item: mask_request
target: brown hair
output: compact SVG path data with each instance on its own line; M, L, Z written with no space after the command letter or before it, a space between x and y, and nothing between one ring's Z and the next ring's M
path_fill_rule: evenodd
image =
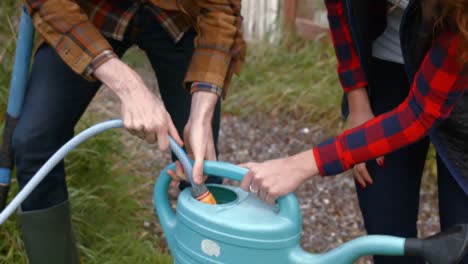
M426 21L431 21L434 25L434 31L436 34L446 27L452 27L460 33L460 42L458 47L461 61L465 64L468 63L468 0L421 0L421 2L423 13L423 19Z

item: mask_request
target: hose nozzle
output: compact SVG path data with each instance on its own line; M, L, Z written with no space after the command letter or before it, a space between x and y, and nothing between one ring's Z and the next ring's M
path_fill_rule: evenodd
M193 181L192 172L192 164L189 158L183 149L175 142L171 136L169 136L170 141L170 147L172 151L181 163L192 187L191 193L194 198L199 201L208 204L213 204L211 205L217 204L216 200L212 194L208 189L205 184L197 184Z

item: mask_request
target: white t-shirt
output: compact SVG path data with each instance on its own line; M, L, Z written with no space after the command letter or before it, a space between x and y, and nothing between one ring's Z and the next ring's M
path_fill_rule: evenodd
M388 61L402 64L404 63L402 54L400 41L399 30L403 14L408 4L409 0L387 0L392 6L389 10L387 16L387 26L384 32L373 42L372 47L372 53L373 57Z

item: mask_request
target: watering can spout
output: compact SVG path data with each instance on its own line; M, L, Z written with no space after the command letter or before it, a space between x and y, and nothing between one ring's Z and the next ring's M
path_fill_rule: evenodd
M154 202L158 216L169 247L172 251L174 244L174 232L177 222L175 213L171 207L168 197L168 191L171 179L167 174L167 170L175 170L175 165L173 164L167 167L163 173L161 173L160 178L155 186L154 193Z

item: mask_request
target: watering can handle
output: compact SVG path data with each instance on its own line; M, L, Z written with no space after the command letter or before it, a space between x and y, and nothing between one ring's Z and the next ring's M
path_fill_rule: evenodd
M175 170L175 164L171 164L163 170L156 183L154 190L154 202L155 202L159 217L165 218L165 222L170 226L175 225L175 216L173 211L170 207L167 193L170 185L171 179L167 173L168 170ZM241 181L248 170L230 163L214 161L204 161L204 173L213 176L226 178L237 181ZM294 194L289 194L278 199L279 210L278 214L283 217L295 222L300 225L302 221L299 204Z
M210 161L204 161L204 173L212 176L216 176L226 178L240 182L248 171L248 169L229 163L224 162ZM279 213L282 216L286 218L293 218L301 223L301 217L299 204L294 194L289 194L278 199Z

